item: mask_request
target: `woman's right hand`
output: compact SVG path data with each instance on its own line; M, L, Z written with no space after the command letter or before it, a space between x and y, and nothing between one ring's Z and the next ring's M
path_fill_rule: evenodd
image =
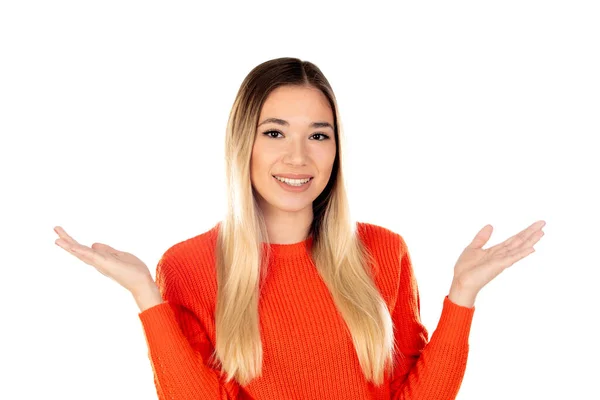
M115 281L135 295L141 290L147 288L149 284L154 285L154 281L148 268L140 259L130 253L117 250L105 244L99 243L95 243L90 247L80 244L65 232L60 226L56 226L54 230L59 236L55 243L78 258L82 261L96 268L99 272Z

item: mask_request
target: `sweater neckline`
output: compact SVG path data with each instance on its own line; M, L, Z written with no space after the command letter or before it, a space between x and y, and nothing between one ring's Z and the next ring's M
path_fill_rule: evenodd
M302 241L296 243L286 244L282 244L270 243L269 246L271 250L271 255L278 257L302 256L303 255L309 254L312 247L313 239L312 234ZM216 234L221 225L222 221L216 223L212 230ZM261 242L263 247L263 251L267 249L267 242Z
M268 245L271 250L273 256L283 257L296 256L303 255L310 252L311 246L312 248L313 239L312 235L301 241L296 243L286 244L279 244L273 243L267 244L266 242L262 242L263 248L267 248Z

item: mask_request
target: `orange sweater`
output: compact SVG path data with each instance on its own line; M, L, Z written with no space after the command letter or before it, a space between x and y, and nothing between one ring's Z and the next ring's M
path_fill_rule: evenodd
M271 244L275 257L269 267L269 274L260 298L259 309L263 350L263 374L243 387L234 381L227 383L206 362L214 350L215 336L214 314L216 298L216 279L214 250L219 222L210 230L173 246L165 252L157 266L156 282L165 301L138 314L144 330L159 400L243 399L270 400L312 399L343 400L377 399L432 400L455 399L464 375L468 354L468 340L474 309L457 305L444 297L441 316L436 329L428 341L428 332L421 322L419 295L409 252L401 235L380 226L357 222L357 232L380 266L375 276L375 282L387 304L393 319L397 346L406 357L398 358L393 377L377 387L366 381L360 367L351 338L320 276L312 264L308 250L312 244L312 237L295 244Z

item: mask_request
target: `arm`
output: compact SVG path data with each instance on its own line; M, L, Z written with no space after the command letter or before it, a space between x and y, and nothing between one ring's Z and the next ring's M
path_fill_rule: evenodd
M236 399L239 386L234 381L226 383L218 371L207 365L208 358L212 354L213 348L201 323L194 313L180 303L181 281L177 276L176 271L168 262L168 258L164 255L158 263L156 274L157 289L150 287L146 292L139 292L134 296L141 310L138 315L142 323L149 351L148 355L152 365L157 393L160 400L195 400ZM155 294L157 290L165 301L159 301Z
M392 316L395 328L395 338L399 354L396 358L396 365L391 383L391 399L396 400L451 400L455 399L463 379L469 350L468 340L474 307L466 307L452 302L447 295L444 300L441 316L436 329L428 343L428 332L420 320L420 302L418 288L409 252L401 237L401 272L398 298ZM453 289L452 298L458 298Z

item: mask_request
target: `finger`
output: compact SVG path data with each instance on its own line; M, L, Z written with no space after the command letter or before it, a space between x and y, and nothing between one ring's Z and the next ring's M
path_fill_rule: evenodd
M77 257L86 263L91 260L97 261L105 258L103 255L88 247L80 244L76 242L74 243L68 242L62 238L56 240L55 243L64 249Z
M522 249L533 247L544 235L545 234L542 230L538 230L532 234L527 239L520 247Z
M528 240L531 235L534 234L545 225L545 221L541 220L531 225L517 234L504 241L493 246L486 250L493 252L505 249L512 250L518 247Z
M534 223L527 228L516 235L506 240L504 244L511 250L521 246L524 243L529 241L533 237L539 233L543 226L545 226L545 221L541 220Z
M527 247L527 248L516 250L511 253L505 257L504 262L507 266L507 268L511 266L515 263L521 259L536 251L533 247Z
M90 248L86 246L78 245L72 247L71 250L78 258L90 265L95 266L102 262L102 261L106 259L105 255Z
M70 243L78 244L79 243L75 240L69 235L66 232L62 227L58 226L57 225L54 229L57 234L58 234L60 238L64 240L65 242Z
M56 241L55 239L55 244L67 251L73 253L72 249L73 247L73 245L65 240L66 239L57 239Z

